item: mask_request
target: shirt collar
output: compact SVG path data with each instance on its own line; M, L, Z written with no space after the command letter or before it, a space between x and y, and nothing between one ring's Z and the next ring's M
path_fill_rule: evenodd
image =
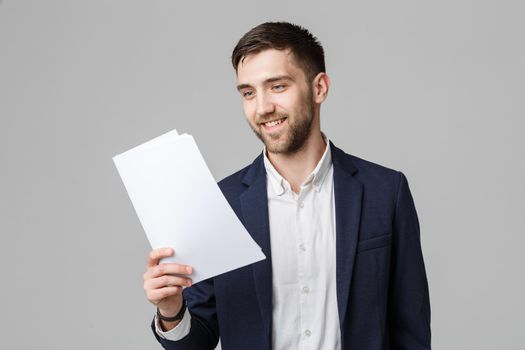
M332 164L331 152L330 151L329 140L324 133L321 133L326 144L326 147L322 157L312 172L304 181L301 186L302 187L312 182L316 191L319 192L329 170ZM269 160L266 152L266 148L265 146L263 151L264 159L264 163L268 177L275 193L280 196L286 192L286 190L291 190L289 183L281 176Z

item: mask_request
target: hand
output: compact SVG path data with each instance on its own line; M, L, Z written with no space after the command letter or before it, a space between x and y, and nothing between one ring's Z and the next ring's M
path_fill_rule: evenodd
M182 307L183 300L182 293L183 286L191 286L192 282L190 278L183 276L192 274L192 266L173 263L163 263L159 264L159 260L173 255L173 249L169 248L160 248L151 251L148 258L148 264L147 269L143 276L144 278L144 290L149 301L158 307L159 311L163 316L172 317L176 315Z

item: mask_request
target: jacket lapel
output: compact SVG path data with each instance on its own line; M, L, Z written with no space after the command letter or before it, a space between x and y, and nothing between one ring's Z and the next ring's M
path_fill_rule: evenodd
M243 178L243 183L249 186L240 196L240 200L245 227L260 247L267 258L252 265L254 277L255 288L263 321L264 329L267 338L268 350L271 346L272 312L272 278L271 251L269 227L269 222L266 173L262 153L252 164Z
M363 185L352 176L358 170L350 159L349 156L330 142L334 172L334 182L336 226L336 267L337 301L341 332L343 333L353 272L360 223ZM249 187L240 196L240 200L245 227L262 249L267 259L252 265L254 277L254 283L269 349L271 345L272 313L272 272L267 191L266 171L264 165L262 153L245 172L242 182Z
M357 170L347 155L331 143L332 156L334 171L334 183L336 226L336 266L337 300L341 332L343 333L350 290L351 286L360 223L363 188L362 184L352 176ZM344 336L342 333L342 340Z

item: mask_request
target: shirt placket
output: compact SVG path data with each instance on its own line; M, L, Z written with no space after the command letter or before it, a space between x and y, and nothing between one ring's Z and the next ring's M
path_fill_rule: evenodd
M313 242L311 234L311 225L307 224L312 221L312 215L314 215L311 205L311 185L306 188L302 188L296 199L296 221L297 235L299 243L298 276L298 293L300 309L300 349L306 349L311 348L312 344L315 344L311 338L315 336L313 328L313 319L312 310L316 307L312 303L311 293L312 291L312 270L310 264L315 260L313 256L314 250L312 246Z

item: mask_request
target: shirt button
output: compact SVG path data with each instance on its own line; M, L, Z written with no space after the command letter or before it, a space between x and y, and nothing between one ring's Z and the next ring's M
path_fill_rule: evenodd
M307 330L304 332L306 336L311 336L311 331L309 330Z
M302 290L304 294L308 294L310 290L309 287L305 286L302 288Z
M306 251L306 245L303 243L299 245L300 250L302 251Z
M300 208L304 208L304 203L302 202L300 202L299 205Z

